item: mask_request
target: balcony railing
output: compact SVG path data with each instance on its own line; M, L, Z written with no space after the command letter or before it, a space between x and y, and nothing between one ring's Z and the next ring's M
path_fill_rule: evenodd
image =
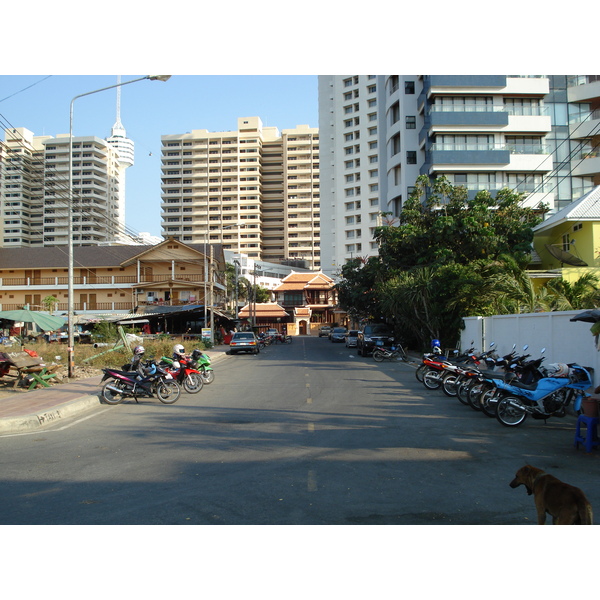
M471 144L434 143L430 148L431 151L476 151L480 152L487 151L504 151L508 150L511 154L550 154L550 150L548 146L543 144L515 144L497 143L481 144L477 143Z
M158 283L168 281L172 279L194 283L204 283L204 276L199 274L176 274L174 278L171 274L159 274L161 275L143 276L139 279L133 275L93 276L74 276L73 281L74 285L109 285L154 283ZM55 277L10 277L0 278L0 287L22 287L31 285L40 286L59 286L68 285L68 277L67 275Z
M551 113L549 107L543 106L531 106L511 107L500 105L465 104L439 105L433 104L430 109L431 113L440 112L447 112L451 113L464 112L495 112L506 113L512 116L547 116Z
M573 87L583 85L600 81L600 75L578 75L572 76L567 77L567 87Z

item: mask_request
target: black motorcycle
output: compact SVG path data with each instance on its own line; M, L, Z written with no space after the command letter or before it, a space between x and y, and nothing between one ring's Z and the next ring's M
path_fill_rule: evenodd
M126 398L133 397L137 403L139 397L157 397L163 404L173 404L180 398L181 389L170 373L152 361L144 363L142 371L144 375L137 371L118 370L110 368L101 369L104 373L101 383L106 381L102 389L102 397L107 404L115 405L120 403Z

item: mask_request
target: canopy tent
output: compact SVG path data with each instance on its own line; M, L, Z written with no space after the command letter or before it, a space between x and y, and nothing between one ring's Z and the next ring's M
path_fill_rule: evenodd
M25 309L20 310L4 311L0 311L0 319L3 319L16 322L33 323L40 329L43 331L51 331L59 329L64 326L66 321L63 318L36 311L32 311Z

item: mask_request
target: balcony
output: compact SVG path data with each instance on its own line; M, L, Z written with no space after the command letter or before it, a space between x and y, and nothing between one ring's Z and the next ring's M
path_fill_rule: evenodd
M572 170L572 174L575 176L594 176L600 174L600 157L598 151L590 152L576 160L571 160Z

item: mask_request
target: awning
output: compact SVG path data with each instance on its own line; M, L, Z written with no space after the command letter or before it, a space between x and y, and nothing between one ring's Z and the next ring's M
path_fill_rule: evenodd
M214 314L229 320L235 320L235 316L231 314L216 308L214 308L208 307L208 310L212 311Z
M120 325L143 324L148 323L149 323L149 319L130 319L126 320L120 320L116 322Z

